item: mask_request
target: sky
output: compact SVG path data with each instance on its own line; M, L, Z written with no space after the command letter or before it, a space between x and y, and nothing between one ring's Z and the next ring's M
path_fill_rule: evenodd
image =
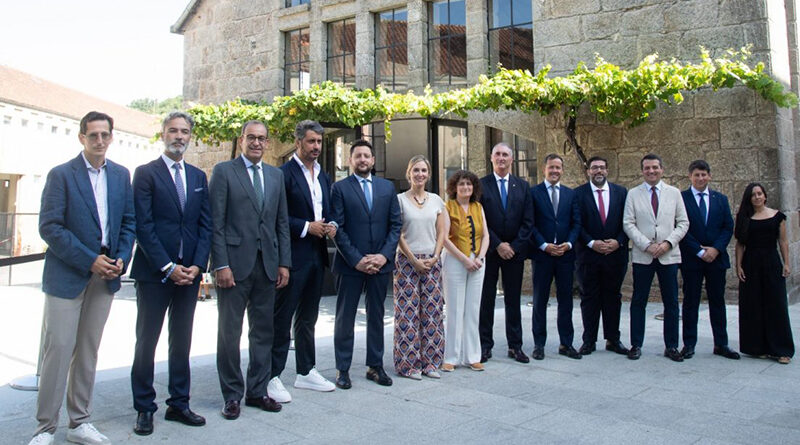
M161 100L182 94L183 35L170 33L170 26L176 22L190 0L0 0L0 64L10 67L111 102L126 105L135 99L148 97Z

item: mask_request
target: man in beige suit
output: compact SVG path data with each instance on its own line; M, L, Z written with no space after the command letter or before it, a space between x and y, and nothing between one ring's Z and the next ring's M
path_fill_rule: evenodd
M684 360L678 349L679 316L677 272L681 259L679 243L688 231L689 223L682 197L678 189L664 183L661 179L664 171L661 158L653 153L642 157L641 164L644 183L630 190L626 198L623 220L623 229L633 243L632 259L633 265L633 292L631 304L631 320L630 325L632 346L627 357L632 360L639 359L644 338L645 322L645 310L653 278L657 273L664 309L664 320L663 335L666 349L663 355L679 363Z

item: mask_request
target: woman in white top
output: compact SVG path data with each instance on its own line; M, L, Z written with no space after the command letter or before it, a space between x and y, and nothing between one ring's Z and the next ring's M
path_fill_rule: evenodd
M396 372L401 376L419 380L424 376L439 378L437 370L442 363L445 345L443 317L443 300L441 290L441 265L439 260L446 233L447 214L440 196L424 191L430 177L431 165L423 155L416 155L409 162L406 175L411 187L408 191L398 194L403 224L394 270L394 309L395 317L393 358Z

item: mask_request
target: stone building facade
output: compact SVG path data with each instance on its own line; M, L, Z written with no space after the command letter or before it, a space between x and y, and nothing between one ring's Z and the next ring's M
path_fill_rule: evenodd
M494 22L503 21L508 8L530 14L532 24L516 27L518 37L532 29L532 61L535 71L551 64L551 75L567 74L582 60L591 65L596 53L605 59L626 68L634 67L644 56L657 52L662 59L698 60L701 45L718 55L726 49L752 45L752 64L762 60L770 73L797 93L798 89L797 17L795 0L530 0L530 6L514 0L449 0L449 7L462 2L464 38L464 80L469 85L493 68L499 41L492 38ZM418 92L437 78L432 73L439 60L430 39L441 35L439 1L409 0L219 0L192 0L171 30L185 35L184 98L196 103L217 103L236 98L262 100L285 94L287 57L296 57L285 49L293 31L307 28L307 69L302 76L312 83L328 79L332 23L347 19L354 23L354 86L367 89L376 85L376 38L383 11L405 10L407 63L403 73L407 88ZM601 155L609 159L611 180L630 187L641 182L639 159L649 151L665 158L665 181L684 189L688 184L686 168L693 159L704 158L712 165L713 186L728 195L735 208L747 183L756 180L765 183L771 204L789 215L790 253L800 249L797 170L800 165L798 110L778 109L743 87L714 92L708 89L686 95L683 105L659 107L645 124L635 128L600 123L584 108L578 117L578 140L589 156ZM378 156L378 173L393 179L402 188L406 160L414 153L428 154L434 161L437 191L450 170L465 167L481 175L487 173L489 149L499 139L514 144L517 156L516 172L534 182L542 181L536 160L564 149L564 118L558 113L545 117L512 112L471 113L467 119L450 118L395 122L393 142L383 144ZM341 137L326 139L327 168L335 175L343 173L341 148L350 136L338 128ZM231 145L194 149L193 160L209 171L214 164L231 156ZM576 185L586 180L576 155L566 153L565 184ZM793 275L789 283L791 297L796 301L800 284L800 256L792 255ZM270 161L278 164L291 150L291 146L273 145ZM358 135L380 139L380 125L359 129ZM434 86L434 91L450 87Z

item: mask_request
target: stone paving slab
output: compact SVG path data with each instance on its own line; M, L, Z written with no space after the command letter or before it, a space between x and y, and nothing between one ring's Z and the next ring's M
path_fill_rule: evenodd
M415 381L394 375L391 362L392 328L391 301L387 301L385 319L385 366L395 382L391 388L381 387L365 379L365 316L362 309L358 316L351 390L325 393L294 389L294 358L291 352L283 380L295 399L275 415L244 406L240 419L228 422L218 414L222 404L215 365L217 300L198 302L193 341L192 364L192 408L207 418L206 427L192 428L163 420L163 403L167 389L166 341L158 345L155 384L161 409L156 415L154 434L145 438L131 433L135 414L132 405L129 376L134 343L135 301L132 285L126 283L114 302L100 350L93 423L116 443L216 444L225 442L271 444L406 444L413 440L432 443L651 444L689 443L694 444L767 443L800 444L800 364L779 365L775 361L745 357L737 362L711 355L712 341L707 306L701 306L697 354L690 360L676 364L663 357L662 324L653 317L661 311L660 304L648 304L647 335L641 360L634 362L603 349L603 342L598 342L599 350L579 361L557 355L556 304L548 308L549 338L545 360L522 364L507 358L501 298L495 316L495 349L484 373L461 368L438 379ZM13 390L7 384L15 377L35 373L43 297L36 286L0 287L0 386L0 444L26 444L36 424L34 417L36 393ZM324 297L318 325L317 368L327 379L335 378L332 337L335 297ZM730 346L738 348L738 307L728 306ZM522 305L525 352L531 352L530 307ZM796 339L800 339L800 304L789 307ZM629 305L622 305L623 342L628 344ZM582 330L577 303L573 315L577 340ZM56 441L64 444L66 419L62 418ZM243 363L246 367L247 337L242 338Z

